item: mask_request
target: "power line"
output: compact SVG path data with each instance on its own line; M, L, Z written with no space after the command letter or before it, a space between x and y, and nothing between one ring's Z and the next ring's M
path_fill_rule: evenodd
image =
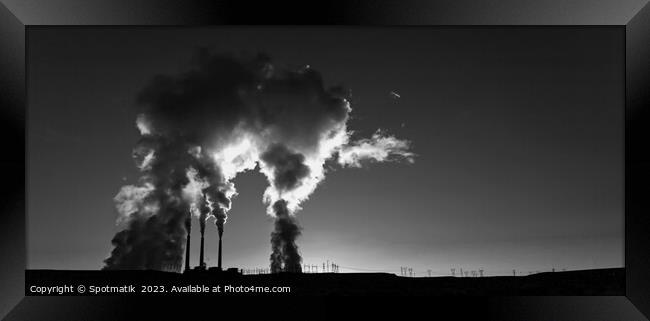
M397 272L396 270L377 269L360 268L352 267L347 266L339 265L340 268L359 271L374 272Z
M319 264L303 264L302 269L302 273L340 273L342 269L352 272L365 272L392 273L404 277L434 277L432 276L471 277L498 276L520 276L525 275L523 271L515 269L507 270L486 270L483 268L479 268L472 270L466 270L462 268L452 268L446 272L429 269L417 270L411 267L405 266L401 266L399 272L395 269L386 269L367 267L358 267L338 265L331 260L327 260ZM540 270L528 270L528 276L534 273L564 271L568 270L565 268L559 269L553 266L552 268ZM244 269L246 274L263 274L268 273L266 268L254 268L250 269Z

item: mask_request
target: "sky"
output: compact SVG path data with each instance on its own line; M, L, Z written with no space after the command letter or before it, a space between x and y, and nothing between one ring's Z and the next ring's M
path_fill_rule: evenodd
M350 130L368 137L378 128L412 142L415 163L387 163L331 171L296 215L303 232L297 242L305 264L337 263L344 272L383 271L399 273L401 266L411 267L419 274L449 275L451 268L470 270L484 269L489 276L532 271L623 267L623 250L624 32L619 28L593 27L478 28L390 27L336 27L84 28L29 27L28 36L28 269L100 269L112 248L110 240L118 230L113 199L122 185L135 183L139 174L130 154L137 140L135 96L157 74L176 74L187 70L198 47L211 47L215 52L246 53L266 52L276 64L297 68L306 65L321 72L327 85L342 85L352 90ZM234 179L239 194L233 201L223 238L224 267L268 268L273 223L261 198L268 181L261 173L248 172ZM217 237L215 225L207 223L206 252L208 266L216 265ZM198 228L192 228L192 266L198 263Z

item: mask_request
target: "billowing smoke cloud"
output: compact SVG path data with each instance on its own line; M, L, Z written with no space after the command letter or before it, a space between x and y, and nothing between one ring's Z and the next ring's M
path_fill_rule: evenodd
M198 218L203 232L206 220L213 218L221 236L236 190L232 181L239 173L258 168L268 179L269 185L264 194L268 214L276 218L272 239L272 267L274 271L300 271L300 257L295 241L300 233L294 214L325 177L325 161L335 158L341 166L360 167L364 160L385 161L401 159L412 161L414 156L409 150L410 143L378 131L371 138L351 141L352 132L346 128L350 113L349 92L340 87L325 88L320 73L308 67L296 69L282 69L272 64L269 56L236 57L225 54L214 54L203 48L198 52L189 71L176 76L156 76L140 93L137 100L139 108L136 123L142 137L134 150L134 158L143 175L137 184L123 187L115 198L119 215L118 222L124 229L113 238L114 250L106 261L106 269L159 269L167 264L180 264L188 228L184 224L189 213Z
M273 204L274 212L276 216L274 226L274 230L271 235L272 252L270 258L271 273L275 273L284 271L291 272L301 272L302 261L295 240L300 234L300 228L295 220L295 217L291 216L284 200L279 200Z
M300 233L300 229L294 218L290 216L286 201L281 197L285 193L290 193L301 185L304 180L310 174L310 168L304 164L305 158L302 154L292 152L285 146L280 144L276 144L269 147L269 149L260 156L264 167L267 168L267 175L274 190L278 192L280 199L274 202L272 206L276 218L274 226L275 228L271 235L272 253L270 258L271 262L271 271L275 273L280 271L301 272L301 260L295 240Z
M361 162L365 160L380 162L402 160L407 160L410 164L414 162L415 153L410 152L410 141L401 140L391 135L385 135L378 129L371 138L361 139L340 149L338 153L338 161L341 166L362 167Z
M180 139L160 139L156 137L145 136L139 142L134 156L143 172L139 186L124 186L115 198L121 215L118 221L129 226L115 235L112 241L114 248L110 257L105 260L105 269L162 269L167 264L180 263L183 257L183 246L187 232L184 224L190 209L190 204L184 200L183 189L189 182L185 165L188 161L187 153L182 153L186 144Z

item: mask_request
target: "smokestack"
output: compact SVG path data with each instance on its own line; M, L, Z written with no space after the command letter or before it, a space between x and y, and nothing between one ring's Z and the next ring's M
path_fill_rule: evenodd
M225 216L221 215L215 215L216 219L215 224L217 228L219 238L218 255L218 270L222 271L222 239L224 227L225 220Z
M189 215L185 222L185 225L187 233L186 247L185 256L185 269L187 272L190 268L190 246L191 226L191 215Z
M204 235L202 232L201 234L200 249L199 268L203 268L205 263L204 262Z
M209 205L209 201L207 196L204 192L201 205L199 218L200 228L200 236L201 234L200 248L199 269L205 269L204 256L204 241L205 227L205 223L208 217L208 215L211 209Z
M222 269L222 236L220 233L219 238L218 256L218 270L221 271Z

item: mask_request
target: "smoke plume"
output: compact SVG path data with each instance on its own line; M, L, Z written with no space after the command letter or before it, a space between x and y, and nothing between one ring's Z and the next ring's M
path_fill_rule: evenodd
M325 161L335 159L341 167L361 167L365 160L379 161L405 160L412 162L415 155L410 152L410 143L378 131L370 138L354 140L346 125L351 112L349 92L341 87L325 88L321 74L308 66L296 69L281 68L273 64L267 55L239 56L212 53L206 49L200 49L188 71L174 76L156 75L138 95L136 125L142 137L134 149L133 157L142 174L137 184L124 186L115 197L119 226L123 229L113 237L113 252L105 261L105 269L160 269L169 264L181 264L188 229L185 224L188 213L199 220L202 235L207 220L213 219L221 237L236 191L233 179L240 173L258 168L266 177L269 183L263 197L269 215L275 218L275 228L272 234L271 266L274 271L300 271L301 260L295 240L301 233L294 216L325 176Z
M302 261L295 240L300 234L300 228L296 222L295 217L291 216L284 200L280 200L272 204L276 215L274 226L274 230L271 235L272 252L270 257L271 263L271 272L275 273L283 271L294 272L301 272Z
M271 268L272 272L288 271L293 272L301 272L301 258L298 252L298 248L295 241L300 233L300 229L296 223L294 218L290 216L286 201L281 196L286 193L290 193L294 190L300 187L303 181L310 173L310 168L304 164L305 158L302 154L292 152L286 146L279 144L269 146L269 149L261 155L262 164L267 170L267 175L272 186L278 193L279 200L273 202L273 212L275 215L275 228L271 236L272 251L271 258Z
M136 148L135 158L143 160L138 165L143 171L139 186L124 186L115 198L121 215L119 221L129 226L115 235L112 241L114 248L110 257L105 260L105 269L162 269L166 264L181 263L183 256L183 248L187 232L185 226L186 217L190 209L189 203L183 200L183 189L189 182L184 164L188 162L184 154L179 152L184 149L184 143L177 139L160 139L156 137L143 137ZM138 152L146 152L148 156L142 157Z

